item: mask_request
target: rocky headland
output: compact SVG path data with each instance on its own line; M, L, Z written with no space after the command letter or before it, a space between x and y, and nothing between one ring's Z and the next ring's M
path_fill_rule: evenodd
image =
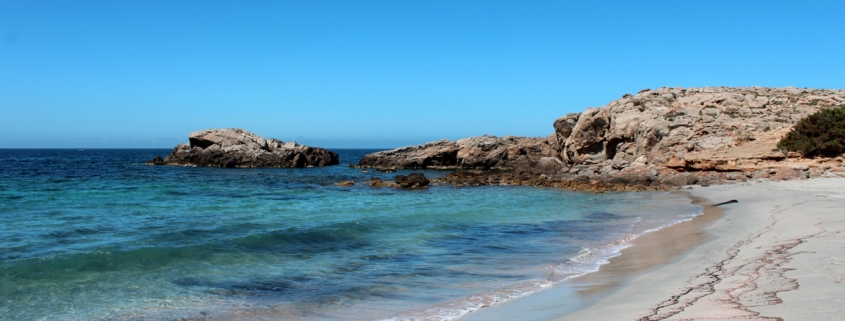
M300 145L295 142L283 142L274 138L267 139L245 130L231 129L211 129L190 133L188 143L177 145L170 154L163 159L159 156L146 163L156 165L202 166L234 168L283 167L310 167L332 165L339 164L338 154L325 149Z
M715 87L693 88L664 88L643 90L634 95L628 94L604 106L566 115L551 123L554 132L546 138L505 137L483 136L451 141L446 140L369 154L361 159L359 167L418 169L422 168L455 169L461 171L432 180L432 184L477 185L493 184L553 186L588 191L664 189L694 184L705 185L759 179L784 180L845 173L845 157L804 159L800 154L778 150L777 143L798 121L824 108L838 107L845 104L845 90L752 87L746 88Z

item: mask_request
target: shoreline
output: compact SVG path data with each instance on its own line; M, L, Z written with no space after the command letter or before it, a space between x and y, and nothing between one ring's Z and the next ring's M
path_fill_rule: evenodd
M815 320L839 320L845 311L845 282L845 248L845 218L840 217L845 205L845 178L823 178L801 181L767 181L705 187L693 186L689 193L695 201L714 203L735 199L740 202L706 209L721 209L723 214L704 213L692 220L680 223L643 236L634 240L634 245L595 272L543 291L471 313L460 320L507 320L517 317L521 320L657 320L712 319L773 320L811 318ZM672 245L660 244L661 239Z
M695 247L710 241L711 237L701 229L723 216L721 207L711 207L712 203L708 199L692 196L683 191L675 192L690 198L693 205L702 206L702 213L689 220L679 222L670 226L640 235L631 241L631 246L622 250L619 255L611 258L597 271L579 276L557 285L525 296L504 302L475 311L458 319L460 321L503 320L553 320L560 316L588 308L617 289L629 279L665 264L669 264Z

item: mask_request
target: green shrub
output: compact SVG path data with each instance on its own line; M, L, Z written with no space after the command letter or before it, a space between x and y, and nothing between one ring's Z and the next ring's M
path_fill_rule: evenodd
M782 150L799 152L806 157L820 156L833 157L845 153L845 104L836 108L824 109L801 120L794 127L778 144L778 148Z

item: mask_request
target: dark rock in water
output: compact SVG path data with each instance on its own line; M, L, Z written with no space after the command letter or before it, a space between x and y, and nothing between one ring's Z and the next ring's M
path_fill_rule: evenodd
M422 173L412 173L407 176L401 175L397 175L395 178L395 182L398 187L405 188L419 188L428 186L430 182Z
M456 186L476 186L493 184L493 181L497 181L501 180L501 171L492 171L480 171L458 172L450 173L437 181L449 183Z
M165 161L160 156L156 156L151 160L146 162L146 164L151 165L165 165Z
M350 180L348 181L344 181L334 184L337 186L352 186L356 183L355 182Z
M450 184L454 186L506 185L513 185L555 187L571 190L595 193L633 191L649 191L666 190L671 187L665 185L658 181L650 181L644 174L628 173L609 175L588 175L572 174L550 175L527 171L475 170L449 173L445 177L432 178L432 184L436 185L445 184Z
M325 149L300 145L295 142L284 142L274 139L266 139L262 137L241 129L209 129L189 134L189 143L176 146L171 154L163 160L163 164L172 165L184 165L222 167L308 167L334 165L340 162L337 154Z
M383 185L383 181L379 178L373 177L374 178L370 178L369 183L370 186L381 186Z
M396 172L396 170L391 168L377 168L376 171L379 172Z

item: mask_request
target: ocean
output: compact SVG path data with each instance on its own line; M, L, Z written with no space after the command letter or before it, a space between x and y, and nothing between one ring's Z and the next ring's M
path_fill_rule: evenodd
M634 237L699 215L702 209L682 195L662 192L588 194L551 188L516 186L455 187L439 186L416 190L367 186L370 177L392 180L394 175L412 173L403 169L393 173L364 172L346 166L372 150L337 149L342 165L300 169L231 169L145 165L144 161L170 153L170 149L9 150L0 150L0 320L451 320L482 307L536 292L593 271L628 246ZM427 177L444 176L448 171L425 170ZM353 179L357 185L341 188L334 183Z

